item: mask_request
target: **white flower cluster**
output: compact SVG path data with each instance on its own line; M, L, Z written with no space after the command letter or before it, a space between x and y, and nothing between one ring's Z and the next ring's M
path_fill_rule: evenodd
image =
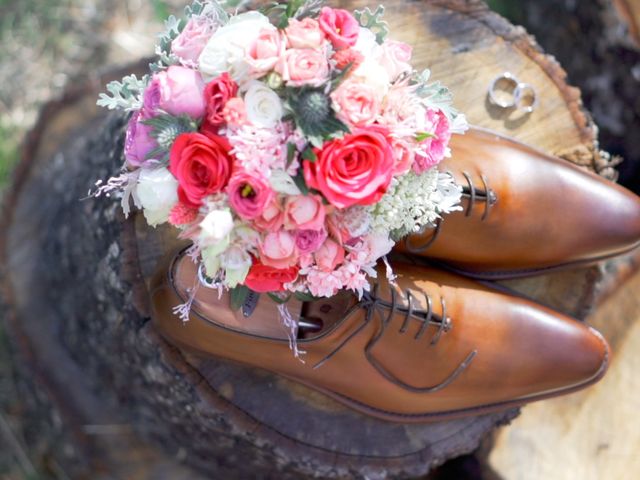
M371 221L371 230L379 232L393 232L395 237L401 237L411 233L416 233L428 226L432 226L441 214L459 210L459 204L462 191L455 183L453 177L447 173L440 173L435 168L418 175L411 171L403 176L394 178L389 189L380 202L370 207Z

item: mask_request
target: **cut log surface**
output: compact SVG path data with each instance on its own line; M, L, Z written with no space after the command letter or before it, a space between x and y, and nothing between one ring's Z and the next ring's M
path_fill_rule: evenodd
M8 329L26 366L54 400L72 429L88 443L82 424L130 423L142 435L212 478L298 478L311 475L328 478L419 477L447 459L472 451L486 434L516 416L517 409L447 422L419 425L395 424L363 416L321 395L268 372L215 359L195 357L171 347L157 334L149 317L147 283L161 259L176 246L175 232L168 228L150 229L140 215L123 220L118 202L108 198L80 200L97 179L110 177L121 166L125 117L96 111L95 98L106 78L95 78L82 89L69 93L66 100L49 106L31 135L10 191L6 194L0 241L3 289ZM477 0L412 1L388 0L385 4L393 38L413 44L416 66L432 68L432 78L452 88L457 108L466 113L471 123L502 132L596 171L599 159L594 128L580 101L579 91L566 85L564 72L552 58L544 54L521 28L514 27ZM581 317L590 310L603 274L594 268L507 283L511 287L562 311ZM494 77L507 70L535 87L541 104L533 114L499 110L487 101L487 87ZM336 5L350 9L366 6L365 2L340 2ZM115 441L101 445L101 452L114 448ZM134 450L140 440L129 440Z

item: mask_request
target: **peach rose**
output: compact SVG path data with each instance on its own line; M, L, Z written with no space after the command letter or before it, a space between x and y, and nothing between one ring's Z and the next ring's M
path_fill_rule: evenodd
M345 251L340 245L330 238L325 241L315 253L314 256L319 269L328 272L335 271L336 267L343 263L345 258Z
M314 195L298 195L287 197L285 205L285 228L289 229L310 230L319 230L323 228L325 219L325 209L321 197Z
M325 52L320 50L306 49L289 49L280 59L275 68L276 72L280 74L282 78L288 86L298 87L303 85L312 86L318 86L326 82L329 77L329 66Z
M280 31L266 28L263 28L258 36L247 50L245 59L250 67L251 74L256 78L262 76L272 70L279 58L283 53L285 43Z
M285 30L285 34L288 48L303 49L305 48L314 49L320 48L325 38L325 34L320 28L319 24L316 20L309 17L307 17L302 20L290 19L288 27Z
M299 255L296 245L296 240L294 235L284 230L266 234L259 247L260 257L261 262L265 265L280 269L285 269L296 265Z
M271 202L266 207L260 216L253 221L255 227L260 231L273 232L280 230L283 226L284 222L284 212L282 208L280 200L273 198Z
M347 80L340 85L331 95L334 108L337 113L338 117L346 123L355 126L361 126L373 123L381 108L381 98L377 91L370 85L360 82Z

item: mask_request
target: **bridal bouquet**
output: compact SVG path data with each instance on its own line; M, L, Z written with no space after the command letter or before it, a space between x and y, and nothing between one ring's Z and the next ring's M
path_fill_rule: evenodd
M97 104L131 112L124 151L126 162L120 175L98 185L97 195L120 189L124 213L129 214L131 203L141 209L150 226L168 223L176 227L179 237L193 241L192 256L201 266L201 280L209 286L230 290L237 301L252 291L265 292L281 303L293 294L301 298L332 296L344 288L362 295L376 273L374 267L403 236L432 226L441 216L458 208L461 192L450 175L437 171L437 164L449 154L449 137L466 129L465 117L452 110L449 92L438 83L429 83L429 71L419 73L411 67L412 47L387 38L388 28L381 19L383 8L352 12L323 6L321 0L294 1L269 4L259 11L228 15L223 4L212 1L197 1L186 9L184 20L170 17L157 47L158 61L151 65L152 74L141 79L131 76L109 85Z

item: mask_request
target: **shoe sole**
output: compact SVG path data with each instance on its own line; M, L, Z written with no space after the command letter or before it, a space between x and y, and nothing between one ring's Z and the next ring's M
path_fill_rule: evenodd
M605 348L605 356L599 369L593 377L586 381L570 387L539 395L535 395L522 399L500 402L451 411L419 414L401 414L375 408L341 394L317 386L294 377L278 374L290 380L304 385L311 389L318 391L351 408L361 413L387 421L398 423L430 423L447 421L472 416L477 416L502 411L507 409L521 407L532 402L544 400L572 393L586 388L602 379L608 370L610 353L607 343L598 331L589 327L592 333L596 335Z
M631 252L640 247L640 241L631 247L622 251L587 260L568 262L547 267L527 269L486 272L468 270L442 260L426 257L417 257L414 255L408 255L413 259L418 258L433 265L462 276L476 280L487 280L492 281L518 279L547 274L578 267L587 267Z

